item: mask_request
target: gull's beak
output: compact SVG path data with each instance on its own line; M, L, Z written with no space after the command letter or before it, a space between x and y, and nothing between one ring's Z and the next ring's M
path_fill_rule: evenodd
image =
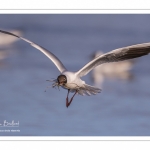
M59 85L60 87L59 83L58 86L57 86L60 92Z
M62 82L57 85L62 86L65 84Z

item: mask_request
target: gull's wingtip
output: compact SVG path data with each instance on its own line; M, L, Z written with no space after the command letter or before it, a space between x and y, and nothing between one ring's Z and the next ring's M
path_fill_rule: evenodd
M0 29L0 32L6 34L8 34L14 36L18 38L20 38L20 37L10 32L6 31Z

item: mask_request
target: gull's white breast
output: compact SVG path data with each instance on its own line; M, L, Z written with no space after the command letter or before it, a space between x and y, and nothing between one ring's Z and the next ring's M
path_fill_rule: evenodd
M74 72L66 71L62 73L64 74L62 75L65 75L67 79L67 83L65 87L63 88L72 89L78 89L83 86L84 83L85 85L85 82L80 79Z

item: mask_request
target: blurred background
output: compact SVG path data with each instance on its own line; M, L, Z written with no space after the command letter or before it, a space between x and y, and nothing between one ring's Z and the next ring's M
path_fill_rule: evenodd
M0 124L3 124L4 120L10 122L14 121L19 123L19 127L15 127L21 132L0 132L0 136L24 136L28 135L37 136L150 136L150 56L145 56L134 60L121 63L116 63L112 66L106 64L95 69L82 79L91 85L95 85L102 88L102 92L94 96L83 96L77 95L68 109L65 105L67 90L61 89L45 88L52 85L46 81L58 76L59 72L52 62L42 53L25 42L4 34L0 32ZM76 71L82 67L88 62L94 58L97 53L101 54L117 48L143 43L150 42L150 15L142 15L138 14L134 15L104 14L67 14L55 14L41 15L37 14L31 15L20 14L15 15L1 14L0 17L1 24L0 29L10 31L22 36L46 48L55 54L64 64L70 71ZM0 127L0 130L8 129L8 127ZM15 129L10 126L9 129Z

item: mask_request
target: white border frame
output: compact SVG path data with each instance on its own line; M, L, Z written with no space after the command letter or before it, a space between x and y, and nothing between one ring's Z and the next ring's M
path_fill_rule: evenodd
M150 5L148 5L149 0L144 0L146 1L140 0L129 0L123 1L115 0L111 1L107 0L104 1L92 0L84 5L86 1L75 1L71 2L71 5L65 5L71 0L63 0L64 6L63 4L58 2L60 0L46 0L38 1L38 5L34 6L36 5L31 6L33 1L29 0L23 1L26 3L21 3L23 2L19 0L15 0L11 1L6 0L1 2L0 10L0 14L53 14L104 14L150 14ZM150 137L148 136L95 136L45 136L0 136L0 141L150 141ZM51 6L48 6L47 3L51 3ZM78 9L79 4L80 8Z

